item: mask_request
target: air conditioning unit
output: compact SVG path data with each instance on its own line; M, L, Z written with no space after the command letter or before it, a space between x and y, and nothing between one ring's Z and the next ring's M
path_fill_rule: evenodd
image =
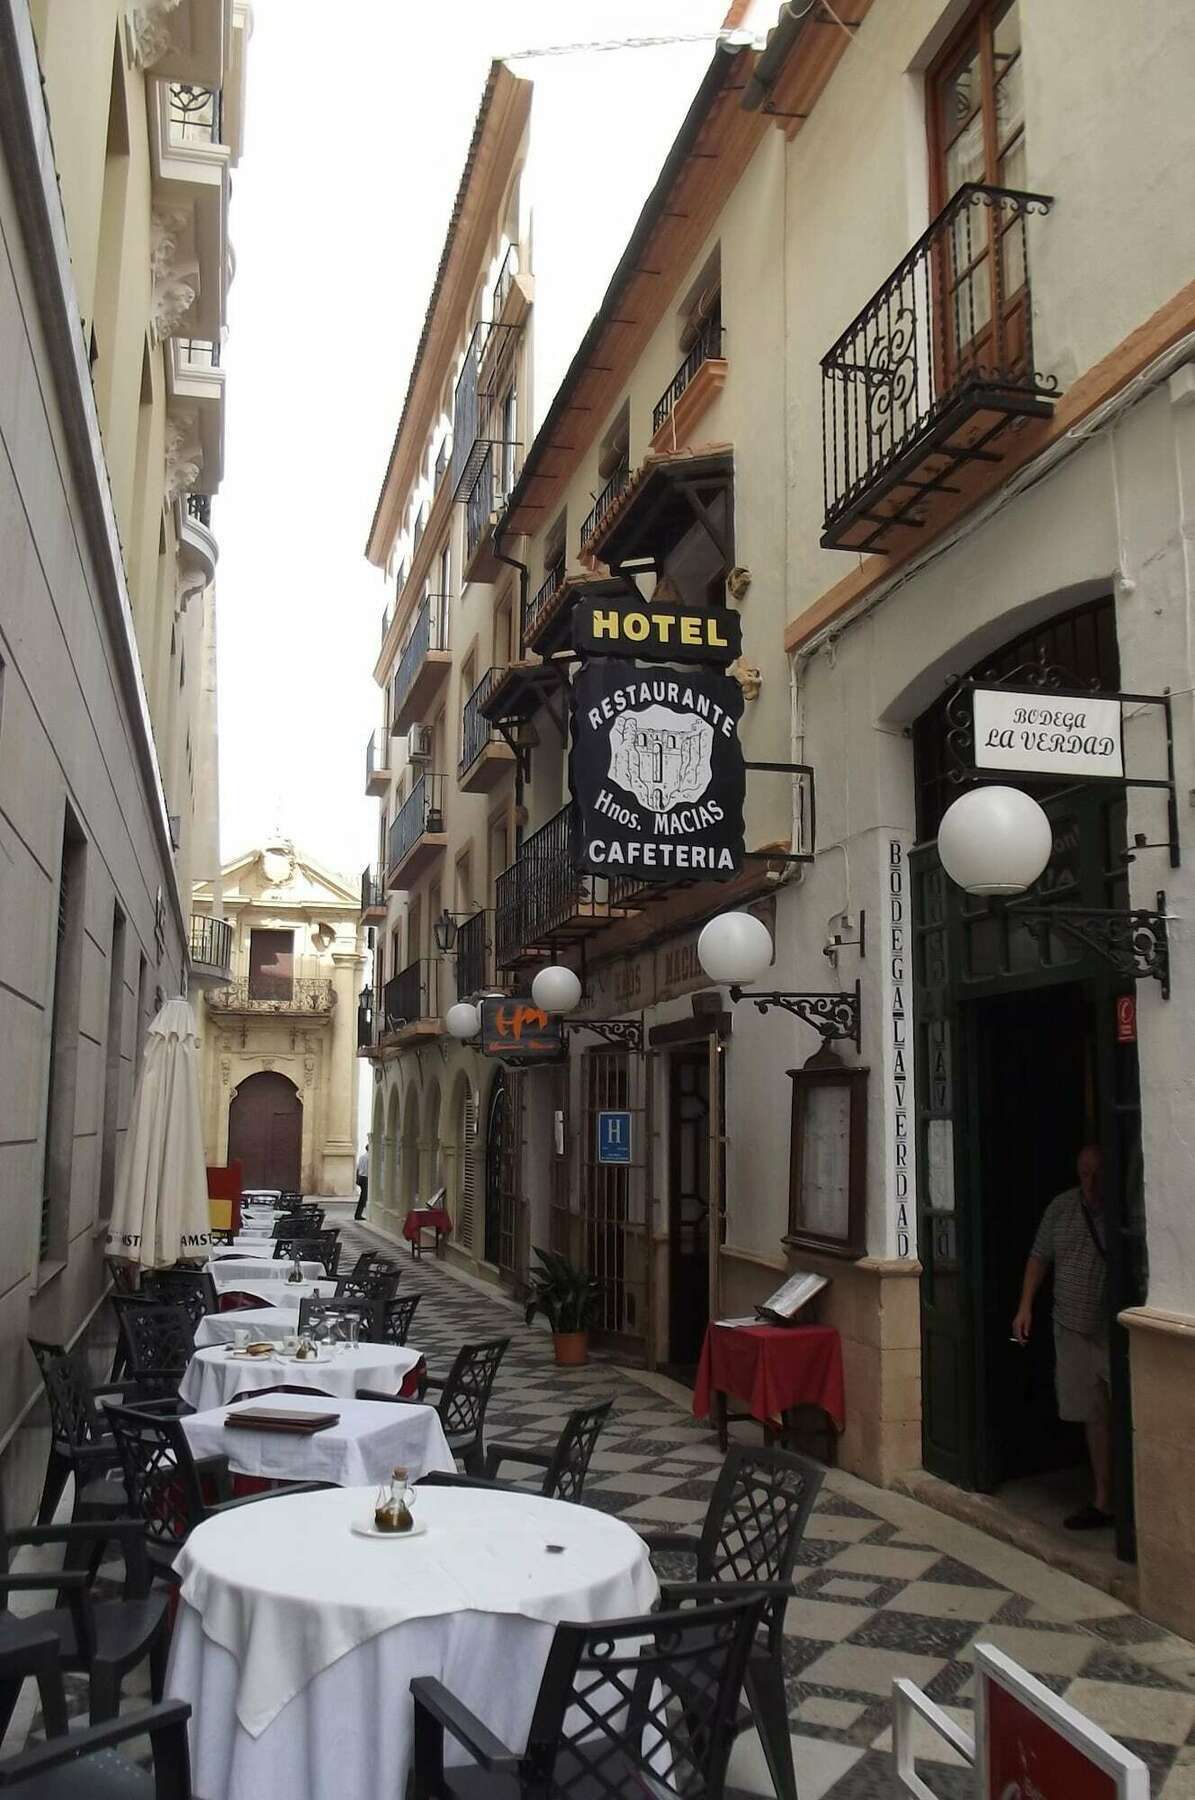
M412 764L423 764L429 762L431 757L431 729L421 723L409 727L406 738L406 746L407 760Z

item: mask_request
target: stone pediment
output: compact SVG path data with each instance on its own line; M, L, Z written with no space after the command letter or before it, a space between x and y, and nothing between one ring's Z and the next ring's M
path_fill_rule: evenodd
M222 869L223 898L226 907L257 906L315 911L360 911L359 884L328 870L287 843L277 842L250 851L228 863ZM204 895L203 883L195 890L201 899Z

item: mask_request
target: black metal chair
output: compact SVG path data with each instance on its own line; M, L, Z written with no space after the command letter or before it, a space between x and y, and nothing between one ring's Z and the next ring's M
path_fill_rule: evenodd
M695 1565L693 1582L661 1582L661 1603L668 1607L718 1590L741 1591L743 1583L767 1583L774 1589L746 1666L744 1685L750 1711L739 1714L736 1730L744 1730L754 1719L778 1800L797 1800L782 1660L785 1599L781 1589L789 1584L806 1525L824 1476L824 1468L806 1457L776 1448L735 1445L729 1450L709 1501L700 1536L660 1531L642 1533L651 1553L691 1556Z
M234 1242L235 1234L231 1229L211 1227L209 1231L210 1246L217 1247L231 1246Z
M323 1229L324 1214L321 1208L302 1208L284 1215L275 1221L271 1235L275 1238L282 1236L301 1236L314 1235Z
M140 1291L142 1295L165 1302L176 1302L184 1306L194 1332L203 1316L218 1311L218 1296L213 1278L206 1270L177 1268L144 1272Z
M417 1677L410 1683L414 1704L414 1752L410 1800L517 1800L622 1800L622 1796L674 1794L721 1800L746 1659L768 1602L767 1595L751 1594L684 1610L589 1625L560 1624L556 1627L524 1750L510 1750L434 1677ZM445 1732L468 1752L475 1767L444 1767Z
M104 1256L104 1265L111 1279L114 1292L132 1294L138 1291L139 1270L137 1265L112 1256Z
M112 1296L125 1351L129 1377L147 1397L177 1396L179 1384L194 1353L194 1330L186 1307L178 1301L164 1301L134 1296Z
M125 1495L116 1446L97 1408L97 1394L81 1355L60 1345L30 1338L29 1344L38 1366L50 1412L51 1440L37 1523L50 1524L69 1476L74 1475L75 1491L72 1517L76 1522L118 1516L125 1511ZM106 1385L99 1393L127 1396L136 1384L120 1383Z
M156 1573L171 1582L176 1581L173 1560L192 1529L209 1518L239 1506L267 1500L280 1494L320 1491L325 1483L290 1484L239 1499L231 1498L227 1458L206 1459L201 1466L195 1462L180 1419L160 1403L135 1406L108 1406L106 1410L122 1463L131 1512L143 1533L149 1559ZM219 1498L209 1503L203 1492L203 1477L209 1481Z
M596 1443L614 1404L611 1399L603 1403L574 1410L568 1417L554 1448L549 1451L531 1448L512 1442L494 1442L488 1447L485 1463L486 1478L493 1481L503 1461L513 1460L541 1468L545 1471L540 1491L546 1497L579 1502Z
M376 1331L370 1331L370 1339L400 1347L405 1346L415 1312L422 1297L419 1292L402 1297L394 1297L376 1303Z
M329 1279L333 1279L339 1256L339 1242L336 1232L300 1237L281 1237L274 1240L273 1260L286 1260L296 1255L300 1261L319 1263L324 1267Z
M0 1632L0 1695L12 1694L6 1708L9 1716L25 1679L37 1680L47 1739L0 1761L0 1790L11 1792L17 1800L192 1800L187 1732L191 1707L182 1701L152 1705L75 1730L68 1730L62 1672L55 1634L15 1622ZM148 1735L154 1764L152 1775L119 1752L117 1746Z
M371 1271L378 1257L378 1251L368 1251L360 1254L346 1277L341 1277L341 1280L352 1282L363 1280Z
M485 1417L497 1372L511 1340L503 1338L461 1347L447 1376L442 1380L427 1376L424 1387L440 1389L439 1397L435 1404L449 1448L463 1463L466 1474L478 1477L483 1476L485 1461L484 1436ZM356 1389L356 1397L401 1404L419 1404L378 1390Z
M153 1698L161 1699L169 1644L169 1614L167 1596L151 1592L151 1575L143 1533L137 1521L127 1518L66 1525L36 1526L18 1530L0 1530L0 1616L8 1617L8 1602L13 1595L46 1591L56 1596L52 1608L30 1615L30 1621L54 1633L63 1669L89 1677L91 1719L94 1724L119 1712L121 1681L134 1668L148 1659ZM126 1567L120 1598L96 1599L92 1591L100 1556L109 1541L118 1544ZM20 1548L63 1547L67 1567L13 1573L11 1555ZM10 1712L0 1712L0 1737L9 1722Z

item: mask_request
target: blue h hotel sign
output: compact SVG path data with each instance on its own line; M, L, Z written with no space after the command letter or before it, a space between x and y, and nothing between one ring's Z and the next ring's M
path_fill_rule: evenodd
M599 1165L620 1164L629 1164L631 1160L631 1112L627 1110L607 1110L597 1112L597 1161Z

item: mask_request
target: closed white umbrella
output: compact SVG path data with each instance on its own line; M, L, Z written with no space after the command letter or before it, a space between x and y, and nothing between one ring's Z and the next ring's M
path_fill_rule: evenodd
M200 1116L198 1036L192 1009L183 998L167 1000L149 1028L117 1177L107 1244L109 1254L152 1268L171 1265L182 1257L201 1254L210 1243L206 1169Z

